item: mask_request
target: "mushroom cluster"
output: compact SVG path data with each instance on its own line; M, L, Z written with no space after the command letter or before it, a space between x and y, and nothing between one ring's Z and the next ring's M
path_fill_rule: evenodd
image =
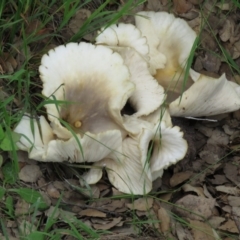
M136 26L122 23L101 30L94 44L82 42L78 43L72 43L56 47L43 56L39 70L43 86L42 94L48 99L45 106L49 123L43 115L37 119L33 119L26 114L13 131L23 134L17 146L22 150L29 152L29 158L41 161L61 162L65 161L78 163L87 162L92 163L92 168L82 176L82 182L93 185L101 179L103 168L107 172L109 180L118 190L125 193L144 194L151 191L153 180L162 176L164 169L180 160L185 156L187 149L187 143L183 138L183 134L178 126L173 126L170 115L175 116L207 116L236 110L240 108L239 88L237 84L228 81L224 75L217 79L213 79L200 74L190 69L188 81L185 85L184 77L186 73L187 61L196 37L195 33L184 21L164 12L159 13L151 12L140 12L136 17ZM188 88L180 97L183 84ZM170 107L165 107L167 100Z

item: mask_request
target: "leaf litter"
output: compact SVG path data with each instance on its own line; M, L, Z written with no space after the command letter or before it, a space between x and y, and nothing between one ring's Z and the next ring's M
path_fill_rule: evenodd
M67 166L44 163L38 163L21 156L19 178L23 187L33 189L40 194L36 199L42 198L41 206L48 208L38 213L40 217L50 217L63 222L77 218L88 226L98 230L110 230L112 235L100 237L103 239L158 239L171 237L175 239L237 239L240 232L240 159L238 155L240 141L239 134L240 110L220 118L216 117L216 122L176 119L182 129L188 142L189 148L187 155L182 161L166 170L161 180L157 179L153 184L156 186L150 196L139 197L135 196L130 198L112 187L104 174L100 183L80 189L78 171ZM217 4L213 1L183 0L179 1L155 0L148 0L142 9L156 11L169 11L186 20L193 29L200 32L202 21L208 18L201 33L200 47L195 54L193 65L195 70L211 76L219 76L222 72L226 72L228 79L234 81L240 78L240 72L230 68L225 52L236 61L237 66L240 67L240 32L237 19L240 15L239 10L235 9L231 1L225 1ZM28 234L37 228L30 220L29 215L33 214L32 202L27 201L27 196L23 196L26 192L18 192L18 196L13 204L11 197L1 199L6 202L9 214L14 210L15 219L7 222L6 229L11 239L19 239L19 234ZM21 67L25 59L35 55L48 42L47 37L24 48L22 39L16 40L11 51L2 53L0 57L0 74L12 74ZM91 6L89 9L80 9L71 20L66 29L62 29L64 42L69 40L79 29L92 12ZM25 31L27 35L43 36L51 32L53 26L41 29L42 23L37 19L28 24ZM93 41L97 33L95 31L83 37L87 41ZM139 222L134 229L131 223L137 216ZM51 47L59 45L59 40L54 40L50 43ZM1 87L1 96L10 96ZM204 4L199 9L199 3ZM224 50L219 47L219 42ZM55 222L55 227L59 226ZM137 236L140 232L141 237ZM133 21L128 19L124 21Z

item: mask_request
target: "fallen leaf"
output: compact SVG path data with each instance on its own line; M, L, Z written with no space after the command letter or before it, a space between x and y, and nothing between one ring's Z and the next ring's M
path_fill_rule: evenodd
M113 220L112 221L107 223L105 222L106 223L102 222L105 224L93 224L93 227L98 230L108 230L120 223L122 219L122 217L117 217L119 218L113 218Z
M132 203L126 204L126 205L129 209L142 211L146 211L150 209L151 207L152 209L153 202L153 198L140 198L136 200Z
M226 19L224 22L222 29L220 29L219 34L220 39L224 42L228 41L233 34L234 34L234 24L235 26L234 22L230 19Z
M193 234L194 240L215 240L215 238L211 227L205 223L195 220L190 220L191 231Z
M169 232L170 230L171 220L168 213L167 212L163 207L162 207L158 209L158 218L160 222L159 225L160 225L160 229L163 234Z
M97 217L104 218L106 217L106 213L93 209L86 209L81 211L80 210L79 215L82 216Z
M187 180L189 180L189 179L193 174L193 172L189 171L185 171L187 172L182 172L176 173L171 177L170 182L171 187L174 187L182 183Z
M218 144L224 146L228 145L229 141L229 136L222 131L218 129L214 129L216 130L213 130L212 135L208 140L207 143L210 144L216 145Z
M240 176L238 176L238 167L233 162L229 162L225 164L224 168L224 172L227 178L231 181L236 185L239 185L240 183Z
M202 63L203 67L206 71L214 73L218 73L219 70L221 65L221 59L219 57L212 53L208 52L206 52L204 57L202 59Z
M123 208L125 203L124 201L120 200L112 200L110 204L107 204L103 206L103 209L110 211L111 211L111 212L116 210L117 209Z
M78 33L78 32L81 28L86 20L90 17L91 13L91 11L87 9L81 9L77 11L75 15L71 20L69 24L69 27L74 34ZM85 39L89 41L92 41L94 38L96 34L91 33L84 36L84 40Z
M206 163L210 164L214 164L218 162L225 154L226 150L223 148L215 144L213 144L207 143L204 147L202 151L199 154L200 158L206 162Z
M59 199L61 195L59 191L54 187L52 183L48 184L46 191L49 196L49 197L58 199L58 197Z
M64 209L59 209L59 214L60 212L59 216L59 220L60 219L64 221L68 221L72 222L76 221L76 217L75 216L76 214L72 212L63 210Z
M232 232L230 233L235 233L239 234L238 228L237 227L234 221L230 219L229 220L219 227L218 229L225 231Z
M194 240L191 233L187 228L187 227L184 228L178 221L175 225L175 229L177 236L179 240Z
M32 183L37 181L42 175L42 173L39 166L37 165L26 165L20 170L19 175L19 179L25 182L30 182Z
M215 203L215 199L209 199L192 195L187 195L176 202L176 206L173 208L176 213L183 217L186 217L193 220L202 220L204 216L205 219L209 218L212 214L212 213Z
M233 219L236 225L236 228L237 226L239 233L240 231L240 207L233 207L232 210Z
M15 204L15 208L14 213L15 211L15 216L17 216L25 214L29 214L31 204L28 203L22 199L18 199L17 203Z
M28 221L25 219L18 219L19 224L18 227L21 234L21 236L27 236L32 232L36 231L37 229L37 228L33 222L32 221Z
M18 65L16 60L15 59L10 53L5 52L1 54L0 59L0 73L3 74L5 73L10 74L14 73L14 71L17 67L17 65Z
M205 197L204 192L202 187L195 187L189 184L184 184L182 187L182 188L184 191L185 192L195 192L198 196Z
M188 12L193 6L192 7L192 3L187 0L173 0L174 10L176 13L180 14Z
M217 229L221 224L222 223L226 220L225 218L217 216L212 216L208 221L209 224L215 229Z
M221 186L217 186L216 189L217 191L225 193L236 196L239 196L240 194L240 190L235 187Z
M217 185L227 183L229 182L226 177L225 175L217 175L217 174L212 177L215 179L208 179L212 184Z
M233 215L239 217L240 217L240 207L233 207L232 210Z
M58 219L60 215L60 211L59 208L58 208L55 206L50 206L49 209L48 209L45 211L45 215L50 218L53 219L57 220Z
M233 207L240 207L240 197L233 196L229 196L227 197L228 201L228 204Z

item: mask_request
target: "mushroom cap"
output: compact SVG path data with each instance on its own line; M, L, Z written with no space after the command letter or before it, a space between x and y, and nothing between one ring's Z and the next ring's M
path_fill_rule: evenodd
M135 26L131 24L120 23L118 24L114 24L108 27L109 28L102 29L99 35L97 36L96 41L97 44L102 44L110 46L126 47L130 47L132 48L141 55L144 59L148 59L149 48L147 42L146 37L143 37L140 31Z
M152 76L149 71L147 62L141 57L141 55L132 48L128 47L111 47L112 49L120 54L124 60L124 62L128 67L131 75L130 79L135 85L135 90L129 99L129 101L137 113L133 114L137 117L144 116L148 115L160 107L164 101L165 95L163 87L159 85L157 81Z
M146 194L151 190L152 186L151 171L147 160L147 156L148 144L152 137L152 132L144 128L139 135L135 137L128 137L123 140L122 151L121 153L113 155L94 164L94 166L98 166L105 167L108 175L109 180L115 188L116 187L120 191L125 193L138 194ZM89 184L93 184L100 180L102 170L93 168L84 176L85 181ZM121 157L124 156L124 158Z
M95 163L94 166L103 167L106 169L110 182L120 191L125 193L140 194L146 194L152 189L152 181L159 177L161 177L164 169L180 160L185 156L187 149L187 142L183 138L183 133L181 132L179 127L172 127L166 125L165 121L154 125L143 120L132 117L127 117L126 124L129 127L133 126L134 129L139 128L134 134L127 137L123 140L122 150L117 151L113 154L110 154L107 158ZM89 184L94 184L99 181L102 175L102 168L93 168L83 176L84 180ZM150 150L151 142L153 148Z
M160 122L164 121L167 127L171 127L173 126L172 124L171 117L169 111L169 109L163 106L162 106L157 109L157 110L150 114L146 116L143 116L140 118L146 121L155 125L160 123Z
M22 135L17 144L17 145L19 149L24 151L28 151L30 160L31 159L38 160L38 161L42 161L42 157L46 150L46 147L50 141L55 138L54 137L52 131L49 125L44 116L40 116L39 121L35 119L30 117L29 115L26 115L22 117L22 118L13 131Z
M169 109L171 116L182 117L195 117L208 116L220 114L237 110L240 108L240 87L238 84L228 81L224 73L219 79L218 79L205 76L205 75L194 73L195 83L178 98L169 105Z
M83 137L78 134L72 136L69 140L65 141L58 139L50 141L48 145L47 150L43 157L43 161L66 161L79 163L84 162L96 162L106 157L111 153L116 151L122 143L122 136L120 130L110 130L96 134L89 133L85 133Z
M32 119L28 116L24 116L14 130L16 132L23 135L20 139L17 145L21 150L29 152L29 158L40 161L49 162L61 162L65 161L74 162L95 162L100 160L104 158L109 155L117 149L121 150L122 142L122 136L120 130L111 130L96 134L86 133L83 137L78 134L74 134L69 140L65 141L59 139L55 139L51 128L49 124L46 120L44 116L40 116L39 121L39 125L36 119Z
M183 137L183 132L180 132L180 128L177 126L172 127L168 127L163 120L159 125L156 125L154 131L156 132L155 137L153 141L153 150L152 155L150 159L152 178L154 180L162 176L163 170L167 168L171 165L176 164L179 160L183 159L187 151L188 147L187 141Z
M179 18L175 18L173 14L171 14L164 12L139 12L135 17L136 25L142 33L142 35L147 37L149 48L149 52L150 58L149 62L156 79L158 80L159 84L163 86L164 88L172 91L176 91L176 84L179 92L179 90L181 90L182 82L184 78L185 71L184 70L187 60L191 51L191 49L196 38L196 33L188 26L187 22ZM165 64L159 64L156 59L161 55L165 56Z
M49 119L52 123L54 132L59 138L68 139L73 135L59 123L59 118L70 124L74 132L81 134L85 132L90 132L95 134L113 129L119 129L122 122L120 112L127 100L131 95L135 88L134 84L129 79L130 77L128 69L124 64L123 60L119 54L104 46L97 46L87 43L82 42L80 43L70 43L65 46L60 46L50 51L42 57L41 65L39 68L40 76L43 83L43 95L51 99L52 103L45 105Z

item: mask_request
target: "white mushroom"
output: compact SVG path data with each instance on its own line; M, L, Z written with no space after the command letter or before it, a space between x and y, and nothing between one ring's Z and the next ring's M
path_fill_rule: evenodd
M147 129L142 129L141 133L134 137L128 137L123 140L122 152L117 153L113 154L105 159L94 164L94 167L104 167L107 172L109 180L119 191L126 193L139 194L143 194L147 193L151 190L152 186L152 180L150 168L147 158L148 144L152 137L152 132ZM89 184L93 184L100 180L102 174L102 170L94 168L87 172L84 176L85 181Z
M28 116L24 116L14 130L16 132L23 135L22 136L17 144L17 145L21 150L29 152L29 158L40 161L49 162L61 162L65 161L74 162L95 162L100 160L104 158L117 149L121 149L122 143L122 138L120 130L110 130L97 134L85 133L83 137L78 134L73 134L71 138L68 140L55 139L51 128L49 124L44 117L45 116L40 116L39 123L36 119L32 119Z
M101 44L109 46L128 47L132 48L133 49L137 52L145 59L149 60L149 46L148 46L146 37L143 37L140 31L134 25L130 24L118 23L120 24L114 24L105 29L103 28L98 36L97 35L96 42L97 44Z
M130 127L136 125L142 130L135 131L139 133L128 137L123 140L122 154L116 152L110 155L105 159L94 164L94 168L85 174L83 178L89 184L93 184L100 180L102 173L101 167L104 167L107 171L110 182L119 190L125 193L142 194L148 193L151 189L152 185L152 181L159 177L161 177L164 169L180 160L185 156L187 149L187 142L183 138L183 133L181 132L179 127L175 127L167 126L163 120L160 125L158 124L154 125L141 119L132 118L132 123L129 116L126 123ZM101 168L95 168L96 166Z
M183 116L190 117L209 116L234 111L240 109L240 101L239 86L227 80L224 74L218 79L216 79L202 75L190 69L187 83L184 82L186 74L186 64L187 62L196 38L196 34L184 20L175 17L171 14L164 12L154 13L156 12L140 12L136 17L136 25L141 30L143 35L148 39L150 59L148 63L156 69L156 73L154 76L167 92L168 96L167 100L170 102L169 111L172 116L185 117ZM166 56L166 64L164 68L161 66L154 63L155 56L159 55L160 52ZM188 89L180 96L185 89Z
M29 158L32 159L40 161L44 160L43 159L43 155L45 154L46 148L49 142L54 138L51 127L50 126L46 120L44 116L40 116L39 121L27 115L22 117L22 118L16 127L15 126L14 132L16 132L22 135L17 145L20 150L27 151L29 152Z
M150 159L152 178L154 180L162 176L163 170L168 168L171 165L175 164L182 159L183 159L187 151L188 147L187 141L183 138L183 134L178 126L171 127L166 125L167 124L163 121L158 125L160 126L156 125L154 130L156 131L153 141L153 151Z
M49 51L49 53L43 56L41 64L39 68L41 78L43 82L43 94L53 102L45 105L49 119L52 123L53 131L59 138L66 139L72 138L72 133L60 124L60 119L66 122L70 125L74 132L81 134L88 132L95 134L109 130L117 129L121 130L122 120L120 112L127 100L131 95L135 88L134 84L129 81L129 73L128 68L124 65L123 60L119 54L104 46L96 46L83 42L79 44L75 43L70 43L65 46L61 46Z
M192 77L196 79L195 83L178 98L169 105L169 111L172 116L191 117L210 116L234 111L240 109L240 86L233 82L227 80L224 73L220 78L217 79L198 74L198 78L196 77Z
M191 49L196 38L196 33L188 26L187 22L179 18L175 18L173 14L171 14L164 12L140 12L135 16L136 25L142 33L142 35L146 37L148 42L150 59L149 62L155 77L158 81L160 85L164 87L166 90L181 93L185 72L184 71ZM164 66L158 63L155 58L164 55L166 59L166 62Z
M146 42L146 38L142 36L140 31L134 26L130 24L124 24L122 23L118 25L113 25L103 31L96 39L96 44L102 44L107 45L116 52L117 52L124 58L124 63L128 66L131 76L130 80L135 84L136 88L129 100L135 111L136 111L135 116L139 117L140 116L149 114L156 110L162 104L164 100L164 90L151 75L149 71L148 63L146 61L148 58L148 46Z

